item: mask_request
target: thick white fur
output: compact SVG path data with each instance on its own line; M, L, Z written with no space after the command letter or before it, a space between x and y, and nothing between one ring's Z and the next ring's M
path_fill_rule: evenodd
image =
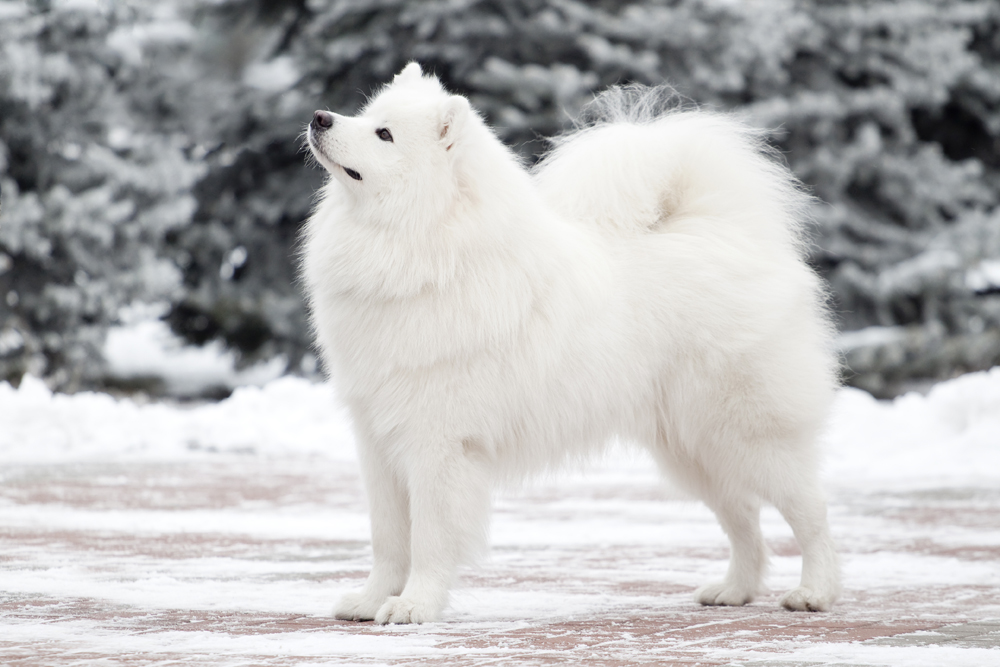
M698 589L695 600L707 605L743 605L761 588L767 557L758 518L761 501L773 503L789 522L803 551L802 585L783 596L782 605L797 610L827 610L839 594L838 567L817 475L815 440L836 384L821 286L802 258L798 218L803 199L792 176L764 155L752 132L728 117L697 112L642 113L642 94L619 90L604 99L608 119L563 138L533 174L526 170L461 97L452 96L412 63L355 118L334 115L332 128L310 127L312 153L333 174L308 225L303 269L317 337L327 369L352 413L370 506L374 564L364 589L340 600L336 617L390 623L426 622L438 618L459 563L485 546L491 491L498 485L594 452L616 437L647 447L666 473L709 504L731 540L732 558L725 579ZM380 128L391 130L392 143L375 135Z

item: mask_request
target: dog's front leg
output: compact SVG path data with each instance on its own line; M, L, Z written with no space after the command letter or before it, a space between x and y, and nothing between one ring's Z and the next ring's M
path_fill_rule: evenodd
M375 616L376 623L420 623L436 620L447 602L448 592L460 562L481 550L486 543L491 489L489 471L489 459L467 442L456 442L416 448L410 454L407 466L411 524L411 571L405 587L399 597L390 597Z
M410 524L409 501L404 484L390 467L383 452L370 442L359 437L359 455L369 503L373 553L373 567L362 591L343 596L335 609L336 618L344 620L373 620L388 597L398 595L402 591L407 579L410 563Z

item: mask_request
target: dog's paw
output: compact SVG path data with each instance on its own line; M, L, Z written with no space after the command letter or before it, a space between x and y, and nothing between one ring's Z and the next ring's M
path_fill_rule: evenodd
M351 593L343 596L339 601L335 608L334 612L335 618L342 620L362 621L375 619L377 612L384 602L384 598L375 599L364 595L364 593Z
M718 582L700 587L695 592L694 597L696 602L708 606L742 606L754 600L754 593L743 588L724 582Z
M822 593L809 588L800 586L788 592L781 598L780 603L784 608L794 611L828 611L832 606L836 598L836 594L832 593Z
M438 613L436 606L423 603L401 596L394 596L388 598L375 615L375 622L379 624L401 624L433 622L437 619Z

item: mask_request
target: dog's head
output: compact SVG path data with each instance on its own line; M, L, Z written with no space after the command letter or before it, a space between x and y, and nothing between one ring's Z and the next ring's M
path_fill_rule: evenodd
M416 62L406 66L357 116L347 117L327 111L316 111L307 133L309 146L316 159L352 194L366 201L406 198L422 188L429 188L440 194L442 185L451 180L456 144L460 142L466 125L473 114L466 98L446 93L436 77L425 76Z

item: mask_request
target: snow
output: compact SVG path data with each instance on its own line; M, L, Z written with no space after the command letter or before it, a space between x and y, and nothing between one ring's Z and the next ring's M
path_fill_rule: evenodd
M840 391L825 443L828 481L853 480L860 484L898 485L903 484L924 486L969 483L986 485L1000 483L1000 366L987 372L974 373L937 385L925 396L911 392L891 402L878 401L861 390L845 388Z
M881 326L872 326L840 334L837 339L837 346L840 351L845 353L859 348L884 346L905 341L907 334L906 327L900 326L887 327Z
M8 20L22 17L28 13L28 8L24 3L11 0L2 0L0 3L0 20Z
M977 292L982 292L987 290L1000 288L1000 260L984 260L965 273L965 283L968 288Z
M589 468L571 470L501 496L496 503L491 554L480 568L467 570L441 623L413 628L345 624L328 620L335 596L358 585L371 564L368 523L348 416L329 385L288 376L237 388L228 399L214 403L143 402L96 393L54 394L38 379L27 375L17 389L0 383L0 540L4 541L1 658L19 646L50 647L53 664L70 664L73 656L109 656L113 665L126 659L197 664L388 664L424 659L449 664L483 664L594 656L624 664L687 656L707 663L995 665L997 650L976 645L905 646L856 641L801 641L797 636L764 637L760 631L787 617L863 627L911 623L917 630L973 618L1000 619L1000 571L992 554L1000 553L1000 525L995 521L1000 485L1000 367L936 385L927 395L910 394L886 403L854 389L841 389L823 443L833 529L844 554L845 600L830 615L776 616L776 593L744 609L702 611L691 603L690 590L725 571L726 539L706 507L661 484L647 456L619 446ZM800 565L789 528L770 508L762 516L764 532L775 549L769 584L776 592L795 585ZM656 624L666 635L608 630L622 624ZM721 644L687 637L694 632L729 633ZM889 606L886 618L878 617L874 600ZM544 650L559 637L570 644Z
M142 62L144 51L148 46L163 45L181 45L193 42L197 36L195 29L190 23L177 15L177 8L167 3L162 3L152 12L153 20L123 25L115 29L108 37L107 45L131 63L138 64ZM91 0L70 0L94 5L91 11L100 11L102 3Z
M904 665L908 667L982 667L994 664L998 658L997 651L992 649L955 649L954 647L936 646L893 647L885 646L848 646L824 644L795 652L795 656L799 665L837 664L864 665L870 664L881 665ZM743 660L756 658L760 660L773 659L773 652L761 652L757 654L744 652L731 652Z
M163 403L139 404L100 393L83 392L72 396L50 392L42 381L26 375L17 391L6 383L0 384L0 454L5 462L22 464L115 459L185 460L202 452L280 456L286 454L319 454L332 459L355 460L347 415L335 404L331 387L292 377L279 378L262 387L240 387L225 401L186 408Z
M276 93L287 91L301 78L301 74L296 67L294 58L290 56L280 56L265 62L256 62L249 64L243 73L243 82L246 86L267 92Z
M962 259L958 253L950 249L930 249L883 271L877 278L877 289L884 295L909 294L919 294L935 285L946 284L948 277L961 267ZM877 137L879 131L874 130Z
M110 375L120 378L155 377L163 380L169 393L183 396L200 395L203 391L216 387L260 386L281 376L286 367L286 360L280 356L242 370L236 370L236 355L226 349L221 341L214 340L201 347L187 345L170 331L166 323L158 318L162 311L154 306L123 313L123 324L109 330L104 352Z
M41 380L27 375L18 389L0 383L0 454L5 462L27 463L95 459L109 457L186 458L199 451L251 453L261 456L304 454L354 461L354 451L348 416L338 404L331 386L295 377L279 377L259 386L241 386L227 400L181 408L165 402L142 404L101 393L60 394L49 391ZM972 480L984 484L1000 483L1000 369L971 374L935 386L926 396L911 392L891 402L879 401L859 389L843 388L839 393L824 441L825 475L829 482L933 485ZM222 376L229 370L213 348L206 351L195 349L163 353L179 375L207 360ZM647 466L643 456L628 455L626 473ZM150 368L161 368L159 360L147 358ZM123 350L117 364L133 358Z

